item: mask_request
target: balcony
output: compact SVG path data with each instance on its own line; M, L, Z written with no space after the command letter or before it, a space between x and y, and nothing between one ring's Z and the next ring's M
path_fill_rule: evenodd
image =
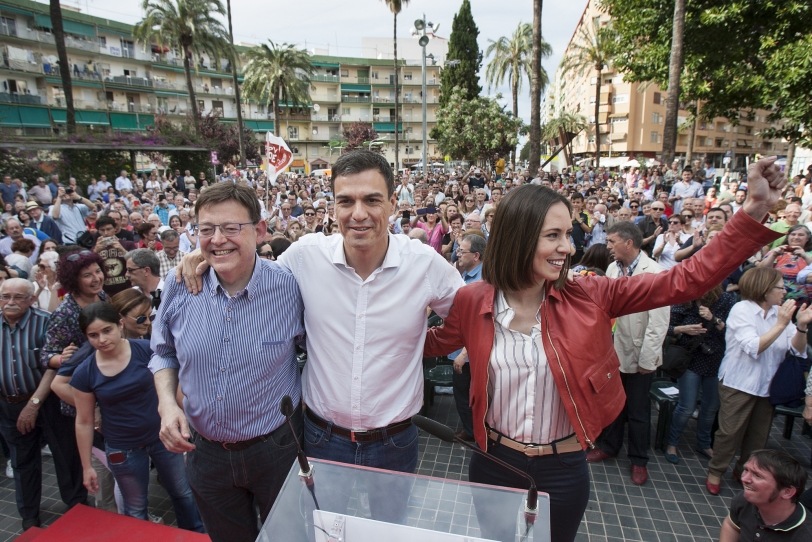
M314 75L310 77L311 82L339 83L340 81L339 76L333 75L317 74L319 75Z
M268 112L250 111L248 115L243 116L252 120L274 120L275 116L272 112Z
M315 122L340 122L342 119L341 115L319 115L313 114L310 119Z
M358 97L342 96L341 101L343 103L371 103L371 97Z
M412 103L423 104L423 99L419 96L407 96L402 97L401 103ZM440 101L438 97L428 96L426 100L426 104L436 104Z
M311 115L308 111L308 113L284 113L278 116L280 121L311 121Z
M141 77L123 76L113 76L105 78L105 81L109 83L126 85L129 86L149 87L152 88L153 86L153 80Z
M324 94L311 94L310 98L313 103L322 102L340 102L339 94L335 93L328 93Z
M402 84L405 85L422 85L422 75L417 77L416 77L409 80L405 79ZM439 80L433 78L431 79L427 79L426 82L427 85L439 85Z
M209 94L221 96L233 96L234 92L232 87L216 87L214 86L210 87L204 84L205 85L195 85L195 93Z
M102 77L98 71L90 71L86 64L81 70L75 63L74 67L71 71L71 79L78 79L88 81L101 81ZM61 71L59 66L55 64L46 64L48 63L42 65L42 72L46 75L61 76Z
M6 92L0 92L0 102L7 103L39 105L44 105L45 103L41 96L36 95L14 94Z

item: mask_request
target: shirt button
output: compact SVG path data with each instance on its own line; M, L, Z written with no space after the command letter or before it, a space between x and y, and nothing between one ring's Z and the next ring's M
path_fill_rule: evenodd
M607 373L607 378L611 378L611 373Z
M227 310L230 311L231 311L231 307L228 307Z
M360 345L357 345L356 348L356 350L360 350L361 346L360 348Z
M230 316L228 319L227 317L227 321L231 321L231 320Z
M360 377L356 376L355 375L354 380L358 380L359 378Z
M226 369L223 367L222 369L221 367L221 372L225 372Z
M224 338L224 342L228 342L229 340L229 338Z
M218 396L217 399L218 401L223 399L221 398L223 397Z

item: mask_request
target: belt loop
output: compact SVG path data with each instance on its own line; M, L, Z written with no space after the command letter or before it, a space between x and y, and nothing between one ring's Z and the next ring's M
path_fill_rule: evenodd
M332 431L333 423L334 422L327 421L328 426L326 430L325 441L328 442L330 441Z
M500 445L500 442L502 438L502 434L496 431L493 431L496 433L497 437L494 441L494 443L496 446Z
M388 445L388 438L387 431L385 427L384 427L380 429L384 446Z
M559 455L559 453L557 449L557 442L553 441L551 444L553 451L553 455Z

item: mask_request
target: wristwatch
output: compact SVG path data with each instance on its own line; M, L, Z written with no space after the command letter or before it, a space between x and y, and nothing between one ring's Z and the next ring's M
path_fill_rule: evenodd
M723 323L723 321L719 318L714 316L713 323L717 326Z
M30 402L37 406L38 406L42 403L41 399L33 397L33 398L30 399Z

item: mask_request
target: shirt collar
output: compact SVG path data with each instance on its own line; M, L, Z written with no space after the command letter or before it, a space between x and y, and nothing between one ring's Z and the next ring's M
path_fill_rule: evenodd
M259 280L259 275L262 271L261 261L256 254L254 268L251 279L246 287L231 297L239 297L243 292L247 292L249 300L253 299L256 293ZM212 297L216 295L218 291L218 288L228 295L226 290L219 281L213 267L210 267L206 276L209 284L209 290ZM163 286L163 280L159 285L159 286Z
M469 272L464 272L462 276L463 280L470 278L477 278L477 279L481 277L483 263L479 263L473 270Z
M643 253L643 251L640 251L635 259L631 263L628 268L624 268L622 262L618 261L616 263L619 269L622 276L632 276L635 270L639 263Z
M785 520L775 525L771 526L763 525L765 529L776 531L790 531L800 526L805 521L807 512L804 506L800 503L796 503L796 508L790 516ZM759 520L763 523L763 521L759 513Z
M398 267L401 263L401 257L399 249L396 245L396 239L393 234L388 233L387 241L388 245L385 257L380 269L392 267ZM343 242L343 237L339 235L335 235L339 240L334 249L332 255L332 263L342 265L349 268L346 258Z
M20 329L25 327L32 311L31 311L30 307L25 313L16 323L14 328L12 328L5 319L4 317L0 316L0 321L2 321L2 325L10 328L11 329Z

